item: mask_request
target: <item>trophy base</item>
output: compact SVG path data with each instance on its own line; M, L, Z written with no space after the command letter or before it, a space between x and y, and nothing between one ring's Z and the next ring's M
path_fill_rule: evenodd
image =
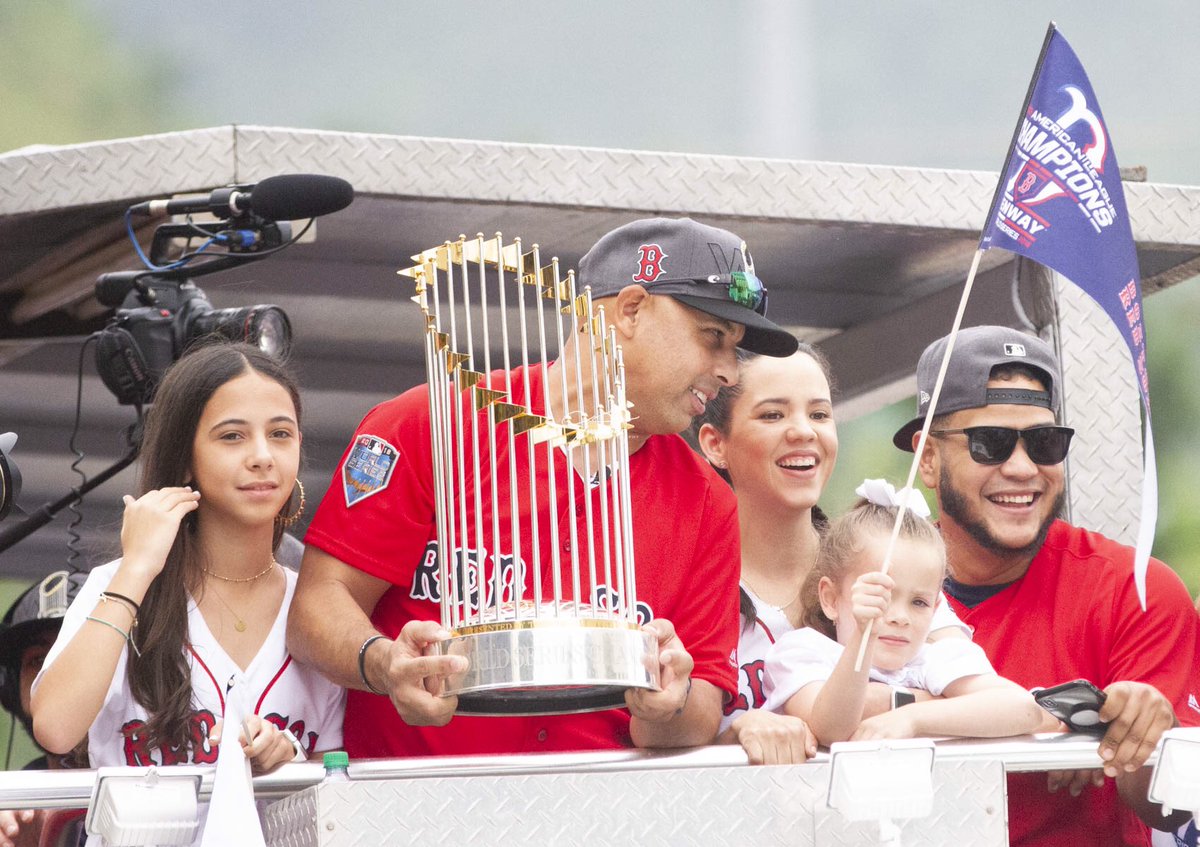
M431 646L427 652L434 655L461 655L468 659L468 670L448 677L446 694L460 697L456 713L481 716L548 715L594 711L624 706L624 692L631 687L657 690L657 645L654 637L628 621L588 618L562 618L478 624L453 630L452 637Z

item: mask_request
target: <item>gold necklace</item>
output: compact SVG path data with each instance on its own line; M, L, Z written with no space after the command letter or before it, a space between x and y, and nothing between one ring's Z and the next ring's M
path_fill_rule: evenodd
M772 606L780 611L785 611L795 604L800 597L803 587L803 580L794 597L783 605L776 605L769 602L764 595L759 591L742 576L741 581L761 600L767 605Z
M234 618L234 627L239 632L246 632L247 625L245 621L221 595L215 588L215 586L209 586L215 596L230 612Z
M232 578L220 575L206 568L201 567L204 573L217 579L225 582L236 583L242 583L253 582L268 574L278 563L272 559L271 563L262 571L253 576L245 578Z

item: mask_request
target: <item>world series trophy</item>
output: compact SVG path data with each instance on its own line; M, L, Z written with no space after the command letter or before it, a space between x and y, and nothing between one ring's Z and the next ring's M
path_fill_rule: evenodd
M416 302L425 316L424 339L429 401L441 622L451 637L428 647L429 654L466 656L468 669L448 677L445 693L459 695L457 713L481 715L550 714L598 710L624 705L624 692L631 687L658 689L656 639L639 628L629 484L629 413L621 348L587 287L577 292L574 270L561 273L557 257L543 266L538 245L525 252L519 238L506 245L499 235L446 242L412 257L416 264L398 272L415 280ZM561 357L569 343L578 355Z

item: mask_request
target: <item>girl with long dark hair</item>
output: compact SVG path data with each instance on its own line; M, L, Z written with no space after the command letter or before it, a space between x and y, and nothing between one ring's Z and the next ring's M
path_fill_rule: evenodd
M251 346L216 343L187 354L166 373L148 416L141 454L140 497L125 496L120 560L95 568L68 611L59 636L35 684L32 705L34 731L40 743L53 752L67 752L87 735L91 766L214 763L220 740L240 744L255 773L266 773L293 759L340 746L343 693L317 673L292 661L284 642L287 614L297 575L276 563L274 555L286 526L302 509L303 491L297 478L301 458L300 397L294 380L278 362ZM239 725L221 727L226 705L235 694L253 706Z

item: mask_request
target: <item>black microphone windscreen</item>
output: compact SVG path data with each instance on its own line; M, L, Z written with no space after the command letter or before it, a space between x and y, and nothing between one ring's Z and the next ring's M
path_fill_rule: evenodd
M326 175L304 174L270 176L254 185L250 192L250 207L258 215L269 220L296 220L320 216L341 210L350 204L354 197L354 190L350 183L343 179Z

